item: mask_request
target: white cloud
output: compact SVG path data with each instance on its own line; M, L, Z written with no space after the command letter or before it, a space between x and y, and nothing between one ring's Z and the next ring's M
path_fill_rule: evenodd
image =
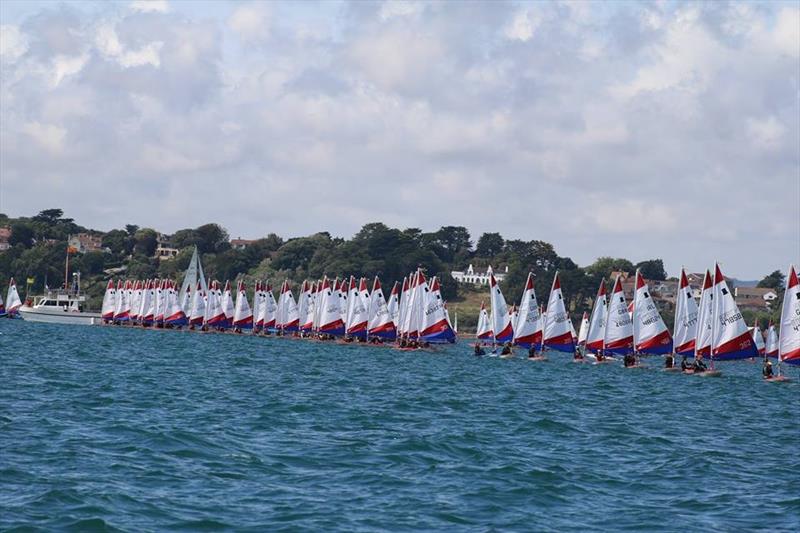
M79 56L74 56L58 55L53 58L52 63L52 83L54 87L59 85L65 77L76 74L81 71L89 59L89 54L83 54Z
M227 23L229 28L233 31L245 42L256 42L266 39L270 33L271 13L268 2L253 2L247 4L239 5L233 12L228 19Z
M763 119L748 118L746 123L749 136L755 145L763 149L771 150L779 147L783 138L785 132L785 128L774 116L770 116Z
M64 142L67 132L65 128L51 124L43 124L35 121L23 124L22 131L27 134L51 155L59 155L63 153L64 149Z
M780 52L792 57L796 58L800 56L800 8L784 7L777 15L777 19L773 36L773 41L775 46Z
M169 3L165 0L135 0L130 3L130 8L134 11L146 13L166 13L170 11Z
M11 25L0 25L0 59L2 62L13 63L19 59L28 49L28 41L26 36L21 32L17 26Z
M387 0L381 4L379 12L380 19L384 21L397 17L418 16L424 9L424 3L414 1L392 0Z
M517 40L524 42L530 41L541 22L540 15L532 8L526 8L517 12L509 25L505 28L505 34L508 39Z

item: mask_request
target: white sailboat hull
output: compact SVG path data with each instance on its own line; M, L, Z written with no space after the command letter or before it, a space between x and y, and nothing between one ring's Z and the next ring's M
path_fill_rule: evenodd
M50 309L46 309L24 306L19 309L20 316L25 320L33 322L79 325L97 325L102 324L102 318L100 313L74 312L64 310L58 307L54 307Z

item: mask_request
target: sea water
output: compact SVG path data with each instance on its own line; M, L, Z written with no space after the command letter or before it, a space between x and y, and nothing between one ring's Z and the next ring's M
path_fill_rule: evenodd
M724 376L715 379L660 372L660 358L646 359L650 369L624 369L619 365L572 364L568 356L552 354L546 363L473 356L466 342L426 352L297 340L114 327L57 326L0 319L0 529L99 531L225 530L240 531L581 531L592 530L667 531L800 530L800 391L797 368L789 369L793 384L764 383L757 363L742 362L717 364Z

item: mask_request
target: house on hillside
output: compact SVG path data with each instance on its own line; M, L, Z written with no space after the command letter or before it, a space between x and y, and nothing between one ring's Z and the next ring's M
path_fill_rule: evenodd
M478 272L474 269L471 263L466 271L451 271L451 276L456 282L460 283L484 286L489 284L490 275L494 274L495 279L499 282L502 282L505 278L508 271L508 266L505 267L503 272L494 272L490 264L485 272Z
M86 233L78 233L78 234L70 236L68 240L68 246L73 249L82 254L93 251L103 251L104 249L102 245L103 236L102 234L98 235Z
M10 242L10 238L12 233L11 227L7 226L2 226L0 229L0 252L5 251L11 248Z
M238 237L240 238L230 240L231 248L238 250L245 250L249 246L255 242L255 240L240 239L242 238Z
M734 297L737 304L740 308L760 309L769 308L778 298L777 292L773 289L769 288L747 287L736 287L734 290Z
M153 257L162 260L168 260L177 256L180 250L174 247L169 236L159 233L158 232L157 241L157 246Z

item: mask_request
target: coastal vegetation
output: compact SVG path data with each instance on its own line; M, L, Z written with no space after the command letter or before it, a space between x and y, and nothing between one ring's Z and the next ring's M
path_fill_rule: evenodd
M21 293L39 294L46 289L64 286L64 264L71 235L86 234L101 239L98 248L81 253L70 249L70 270L80 272L82 288L90 296L90 305L98 309L108 278L127 278L133 279L170 278L179 281L189 262L194 246L198 247L207 278L231 281L242 278L251 284L254 279L270 279L275 286L287 278L296 283L328 276L380 277L389 292L390 285L419 266L430 276L439 276L443 295L453 314L458 313L461 330L474 329L481 300L487 299L487 288L456 283L450 274L451 270L462 270L470 263L477 270L490 266L509 268L500 286L510 304L519 300L529 271L534 273L539 301L546 303L554 271L559 270L567 308L576 322L584 311L590 311L600 281L615 272L633 273L638 267L649 281L668 280L662 259L655 258L636 263L624 258L601 257L589 265L579 266L570 258L559 255L552 244L539 240L505 239L500 233L483 233L475 243L468 230L460 226L444 226L432 233L416 228L394 229L380 222L367 223L349 240L323 232L303 237L287 238L271 233L242 245L234 245L223 226L213 223L179 230L168 236L155 229L129 224L105 233L81 226L58 209L47 209L33 216L12 218L0 213L0 228L8 228L8 249L0 253L0 287L5 287L12 276L17 280ZM742 311L750 325L756 318L763 329L770 320L777 321L780 306L780 297L768 308ZM784 278L780 271L765 275L758 286L772 288L782 297ZM666 323L672 328L673 310L668 306L661 310ZM158 257L159 246L177 250L174 257Z

